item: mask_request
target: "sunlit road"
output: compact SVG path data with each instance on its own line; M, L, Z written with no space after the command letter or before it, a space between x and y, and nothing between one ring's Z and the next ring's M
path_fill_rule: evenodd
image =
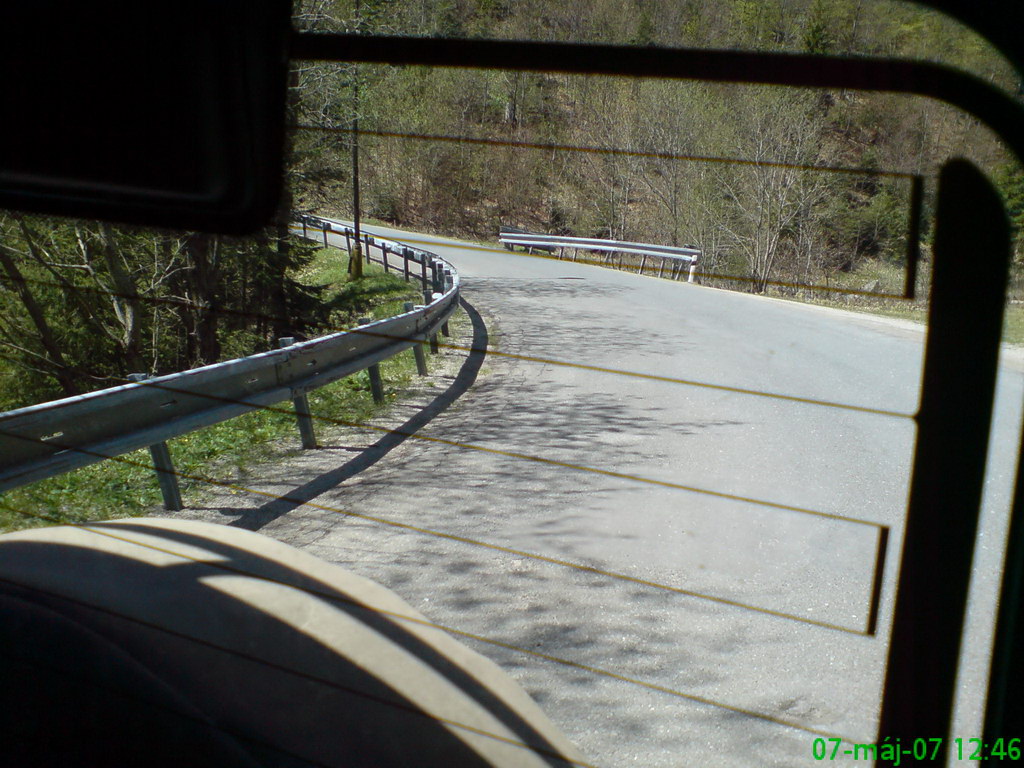
M472 541L349 519L336 519L320 533L326 513L299 507L265 525L263 529L390 586L435 621L510 671L593 761L600 766L811 766L813 738L833 735L864 743L874 739L913 444L923 335L910 325L492 249L459 247L431 238L370 227L371 231L423 245L456 265L471 312L450 342L463 346L487 344L490 354L468 356L464 364L466 391L418 432L441 441L409 440L357 476L318 491L315 501ZM986 522L971 621L983 628L991 621L991 592L1001 555L1001 524L1013 468L1022 376L1007 369L1003 376L991 483L992 519ZM961 718L963 735L979 735L978 699L984 666L982 634L972 635ZM877 634L866 635L880 525L891 527Z

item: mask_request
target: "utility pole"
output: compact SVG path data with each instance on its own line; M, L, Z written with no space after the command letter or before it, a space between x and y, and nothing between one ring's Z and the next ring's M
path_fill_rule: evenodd
M352 63L352 78L353 106L352 117L351 144L353 191L353 218L354 240L353 246L350 252L349 271L350 279L360 279L363 275L362 254L360 224L360 198L358 128L359 94L358 64ZM355 0L355 28L357 35L361 30L361 9L360 0Z

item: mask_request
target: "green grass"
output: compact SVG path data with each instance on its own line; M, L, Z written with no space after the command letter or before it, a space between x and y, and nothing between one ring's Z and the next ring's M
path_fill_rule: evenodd
M869 262L860 268L849 273L838 273L826 283L833 291L786 291L780 290L770 291L769 295L796 301L903 319L926 324L928 312L927 295L930 278L929 264L924 263L918 277L918 299L912 301L899 298L877 297L843 293L848 290L859 291L870 289L873 293L900 294L903 289L904 274L902 268L880 262ZM1024 344L1024 304L1008 302L1005 309L1002 342L1013 344Z
M1012 344L1024 345L1024 305L1016 304L1011 304L1006 307L1004 318L1003 335L1003 341Z
M0 531L58 523L76 523L149 514L162 503L148 450L142 450L0 494ZM168 441L186 504L210 484L204 478L231 484L255 463L301 450L291 402L281 402L267 410L260 410ZM359 316L387 317L400 312L404 301L421 301L417 283L385 274L380 266L367 264L363 280L347 282L347 257L341 250L322 249L298 278L307 284L328 286L328 296L333 306L331 325L340 328L352 325ZM373 402L366 370L310 393L309 400L318 436L334 422L361 424L388 407L409 384L416 371L412 353L407 351L380 364L385 390L385 402L379 405Z

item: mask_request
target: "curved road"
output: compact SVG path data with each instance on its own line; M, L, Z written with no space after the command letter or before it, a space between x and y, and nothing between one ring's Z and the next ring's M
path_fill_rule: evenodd
M432 440L409 439L358 474L335 475L323 464L302 498L444 534L447 538L297 507L249 524L383 583L511 672L594 763L603 766L812 766L812 739L829 734L868 743L875 732L913 441L924 334L912 325L372 227L371 232L423 245L457 266L470 318L457 324L452 344L485 347L490 353L465 355L458 398L415 429ZM1004 367L989 495L958 729L965 738L980 735L979 706L1008 493L1013 474L1023 377ZM880 525L892 526L876 636L866 635ZM289 493L288 469L268 479L277 493Z

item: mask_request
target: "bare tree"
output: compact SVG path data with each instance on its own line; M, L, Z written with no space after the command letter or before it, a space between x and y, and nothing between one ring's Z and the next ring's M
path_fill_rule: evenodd
M752 292L763 292L772 279L785 243L792 249L798 229L810 222L807 214L825 193L825 176L803 167L815 162L820 147L824 121L815 110L815 103L809 94L795 92L761 91L739 95L730 101L733 112L728 154L738 162L711 165L708 172L721 193L720 204L709 206L708 212L722 228L728 246L742 254Z

